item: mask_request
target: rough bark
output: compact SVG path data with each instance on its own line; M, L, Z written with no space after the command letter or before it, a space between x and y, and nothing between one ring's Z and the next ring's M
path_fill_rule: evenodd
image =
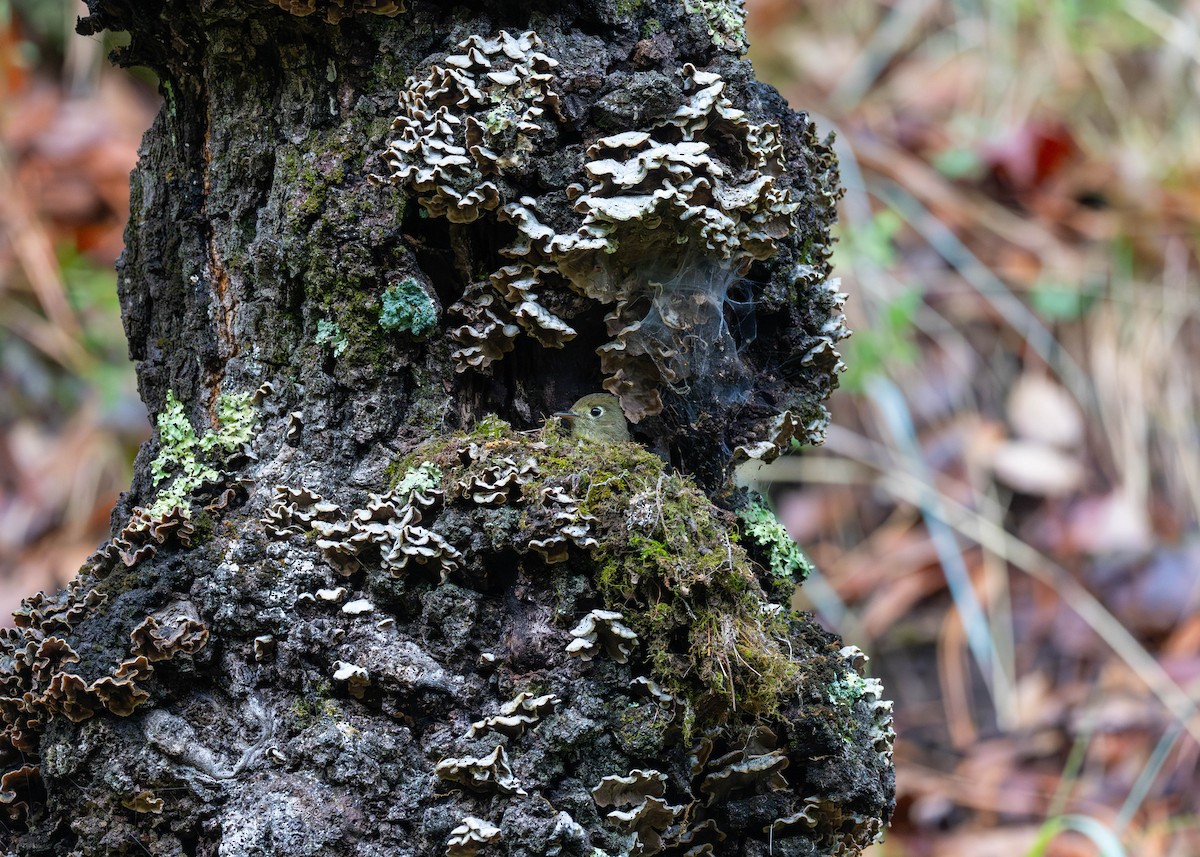
M734 461L820 440L844 329L827 261L837 167L809 121L752 77L734 0L592 0L463 4L322 3L307 17L255 0L92 0L80 31L128 30L132 42L117 59L156 71L166 102L142 146L119 282L124 321L142 392L160 430L139 455L132 487L114 513L114 536L66 592L27 601L0 654L5 844L12 854L498 854L850 855L881 831L893 802L890 717L877 682L859 676L855 653L786 606L796 568L729 474ZM638 444L579 445L544 417L604 385L620 396ZM444 98L449 67L475 80L480 99Z

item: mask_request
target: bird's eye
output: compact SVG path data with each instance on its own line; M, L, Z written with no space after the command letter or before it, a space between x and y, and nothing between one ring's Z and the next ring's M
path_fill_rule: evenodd
M605 410L601 407L597 406L590 409L590 413L593 418L598 418L602 416Z

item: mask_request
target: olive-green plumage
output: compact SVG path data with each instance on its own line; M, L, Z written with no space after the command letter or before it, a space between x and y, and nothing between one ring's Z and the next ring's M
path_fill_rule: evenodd
M554 414L569 421L572 429L572 437L588 442L625 442L631 440L627 420L616 396L605 393L595 393L584 396L574 403L568 411Z

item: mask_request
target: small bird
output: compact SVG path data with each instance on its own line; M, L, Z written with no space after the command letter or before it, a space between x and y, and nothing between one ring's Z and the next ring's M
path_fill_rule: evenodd
M626 442L631 440L627 421L617 397L606 393L594 393L582 397L572 405L569 411L555 413L554 416L570 421L573 438L588 442L601 442L605 443Z

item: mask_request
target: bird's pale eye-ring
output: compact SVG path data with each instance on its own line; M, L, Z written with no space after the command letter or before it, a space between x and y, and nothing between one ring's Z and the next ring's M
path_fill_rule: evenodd
M590 409L590 415L594 418L598 418L602 416L604 412L604 408L597 406Z

